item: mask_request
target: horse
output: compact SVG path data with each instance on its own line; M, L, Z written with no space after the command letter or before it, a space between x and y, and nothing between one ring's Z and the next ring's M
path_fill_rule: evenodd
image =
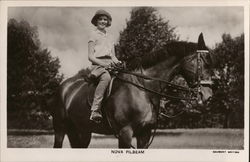
M160 102L160 96L148 91L142 89L141 87L149 87L154 91L159 91L158 81L152 80L145 80L133 75L123 73L118 74L120 79L114 79L113 83L113 87L108 98L103 103L103 114L104 118L101 124L97 124L89 120L90 114L90 100L89 94L94 92L94 85L88 82L79 74L65 80L61 85L55 97L52 114L55 137L54 140L54 148L62 148L64 137L67 133L70 144L72 148L87 148L91 142L91 133L96 133L108 135L114 134L118 139L118 148L129 148L133 147L131 143L134 136L137 142L137 148L148 148L152 134L152 129L156 127L157 121L157 114ZM202 34L199 36L202 37L198 43L182 42L173 42L167 43L163 49L156 52L153 58L150 54L144 58L142 64L142 70L135 69L133 73L143 73L145 76L157 78L167 81L171 81L175 75L180 74L187 82L190 87L196 87L197 69L197 55L196 51L201 48L199 44L204 44ZM211 77L210 67L211 61L208 54L202 54L202 58L199 65L202 70L202 77L207 78ZM199 98L204 102L212 96L212 90L210 86L200 86Z

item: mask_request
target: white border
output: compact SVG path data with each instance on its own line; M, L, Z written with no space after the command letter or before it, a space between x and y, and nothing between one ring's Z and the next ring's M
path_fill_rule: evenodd
M0 113L1 123L0 127L1 133L1 142L0 140L1 148L0 161L62 161L138 161L190 161L194 162L209 161L232 162L238 162L248 161L249 155L249 98L249 2L241 0L233 1L223 0L217 1L213 0L211 1L187 0L169 1L157 0L157 2L152 0L108 0L86 0L84 1L0 1L0 53L0 78L1 76L0 85L0 107L1 105ZM163 7L178 6L244 6L244 18L245 26L244 30L245 36L245 115L244 150L239 150L240 154L216 154L212 153L212 150L184 149L153 149L145 150L145 154L133 155L124 154L120 155L110 153L110 149L19 149L7 148L6 100L7 60L7 11L8 7L15 7L20 6L20 7L29 6L50 6L65 7L72 6L70 7L103 6L115 7L122 6L159 6Z

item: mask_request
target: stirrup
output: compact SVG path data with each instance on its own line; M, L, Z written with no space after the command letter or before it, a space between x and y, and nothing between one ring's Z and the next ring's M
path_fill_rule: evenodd
M101 116L100 112L96 111L94 111L91 113L90 120L91 120L95 122L96 123L100 123L102 119L102 114Z

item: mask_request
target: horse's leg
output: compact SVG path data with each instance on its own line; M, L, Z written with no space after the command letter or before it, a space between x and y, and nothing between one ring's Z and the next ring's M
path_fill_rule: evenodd
M79 132L72 124L72 126L68 128L68 130L67 134L69 139L70 145L73 148L87 148L89 145L91 137L91 132Z
M54 137L54 146L52 147L57 148L62 148L63 142L66 132L65 121L59 117L57 116L56 118L54 115L53 120L53 125L55 134Z
M119 140L118 138L119 142L119 148L131 148L132 137L133 135L133 130L131 126L129 125L124 127L120 130L119 135Z
M89 145L91 140L91 132L83 132L83 134L82 132L80 136L81 142L81 147L84 148L88 148Z
M68 128L68 132L67 133L71 148L81 148L80 143L80 135L73 126Z
M145 129L136 136L137 142L137 148L148 148L148 144L151 136L151 129Z
M91 139L91 134L90 132L78 133L77 134L72 132L71 132L67 134L69 135L68 136L70 143L71 147L74 148L87 148L89 146Z
M68 132L67 133L70 144L72 148L87 148L89 145L91 138L91 132L89 131L80 132L75 128L73 124L70 124L68 128Z
M55 129L54 144L54 146L52 147L57 148L62 148L63 142L65 136L65 132L64 129Z

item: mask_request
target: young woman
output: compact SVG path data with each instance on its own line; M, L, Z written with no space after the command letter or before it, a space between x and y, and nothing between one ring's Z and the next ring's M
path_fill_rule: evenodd
M102 117L101 112L101 106L104 94L111 79L110 75L106 68L113 64L116 64L120 62L116 57L115 55L114 44L113 38L107 33L106 28L110 26L111 26L112 18L110 14L104 10L98 10L95 14L91 21L91 22L96 28L95 30L91 32L88 42L88 57L92 64L90 68L91 72L91 75L99 79L99 82L95 91L95 93L93 103L91 109L91 113L90 120L94 120L93 121L98 123L100 122Z

